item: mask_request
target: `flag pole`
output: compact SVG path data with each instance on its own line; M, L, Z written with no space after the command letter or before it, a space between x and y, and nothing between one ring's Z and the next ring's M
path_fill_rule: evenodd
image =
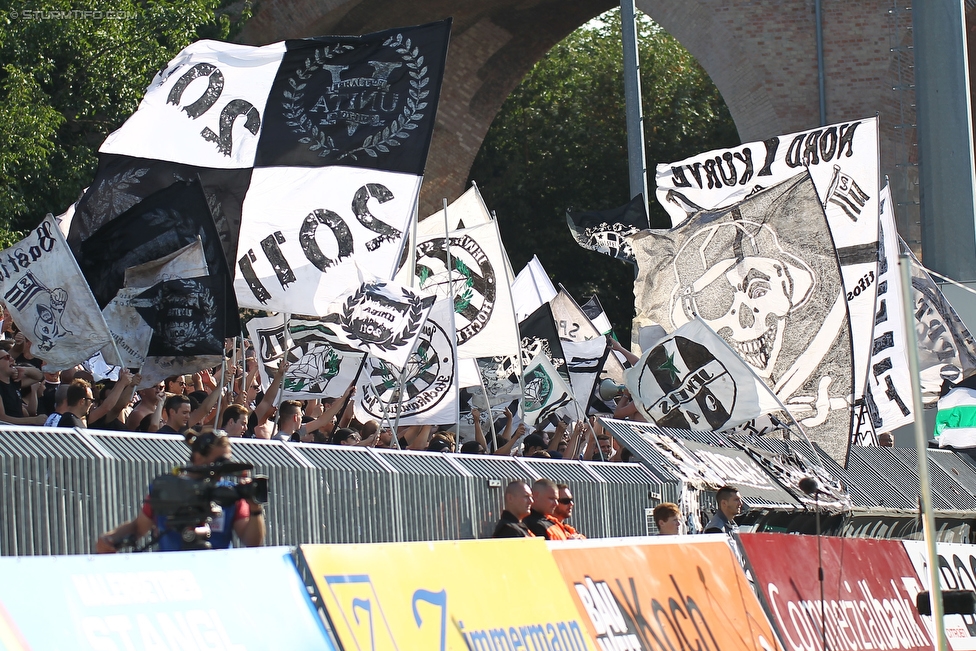
M524 366L522 357L521 338L518 315L515 308L512 292L508 292L509 300L512 307L512 315L515 322L515 329L518 337L517 350L515 357L518 368L518 372L517 376L521 395L518 403L519 409L524 417L524 410L522 410L522 400L524 397L525 388L524 381ZM495 231L508 264L505 265L505 275L508 286L511 287L514 281L512 274L511 263L501 238L500 232L497 225L497 219L492 212Z
M283 374L280 382L275 400L276 407L275 412L274 426L272 430L272 437L277 434L280 417L280 407L283 400L285 381L285 375ZM290 339L289 332L290 313L284 313L284 327L286 339L286 343ZM280 363L286 363L288 354L288 348L286 344L285 352Z
M219 391L218 399L216 408L215 425L214 429L220 428L221 411L223 400L223 389L226 375L227 361L226 355L221 354L221 372L215 390ZM236 336L232 350L231 366L236 368Z
M922 511L923 529L927 552L927 562L929 574L931 611L933 620L937 651L946 651L946 641L944 629L944 607L942 598L939 563L935 535L935 520L932 508L932 500L927 451L927 444L922 415L924 410L921 389L917 334L915 327L914 311L909 307L915 304L911 293L911 257L902 253L899 257L899 269L902 281L902 295L904 307L903 317L905 321L909 366L912 382L913 408L916 415L914 425L918 463L918 474L920 485L920 506Z
M347 406L351 396L347 396L343 402L343 404L337 415L336 420L330 433L329 438L331 440L338 428L341 417ZM354 386L358 385L359 378L364 367L369 354L364 352L360 365L354 378L351 384Z
M476 358L475 362L478 369L478 374L480 386L482 394L485 398L485 402L489 418L489 425L492 437L492 445L488 447L490 452L494 452L497 447L497 443L496 432L494 424L494 419L492 415L492 408L484 382L484 379Z
M381 427L384 422L392 427L391 448L400 449L398 428L402 409L402 396L405 380L406 369L400 369L400 374L397 385L397 398L398 404L395 419L392 423L389 418L389 408L392 403L392 399L383 404L383 412L381 416ZM414 205L414 212L411 227L407 267L411 289L414 289L416 282L416 252L419 224L419 192ZM414 353L415 347L408 356L408 360Z
M448 201L445 196L442 201L444 219L445 235L445 250L447 258L447 277L451 309L450 313L452 334L451 338L452 344L452 354L453 352L456 368L458 359L457 346L456 310L455 309L455 296L452 276L454 268L454 263L451 252L450 237L450 229L448 219ZM459 429L460 419L460 405L459 396L455 396L455 428Z

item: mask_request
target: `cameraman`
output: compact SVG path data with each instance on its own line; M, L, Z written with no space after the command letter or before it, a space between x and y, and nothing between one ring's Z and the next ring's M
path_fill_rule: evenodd
M214 516L210 524L211 534L209 541L214 549L226 549L231 545L232 530L246 547L255 547L263 545L266 532L262 505L251 499L240 499L229 509L220 509L220 515ZM136 520L124 523L115 529L101 535L96 542L96 553L114 553L123 540L139 540L152 530L158 537L159 551L179 551L182 547L181 532L166 528L165 517L154 517L148 495ZM189 466L200 466L229 461L231 454L231 442L226 432L206 428L200 432L190 429L185 434L186 443L191 449ZM203 477L196 473L187 473L186 477L198 479ZM232 485L228 480L220 480L217 485ZM243 478L240 483L250 482L250 478Z

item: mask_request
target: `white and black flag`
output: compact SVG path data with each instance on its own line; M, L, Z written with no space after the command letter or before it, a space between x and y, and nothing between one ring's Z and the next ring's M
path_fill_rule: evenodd
M429 313L436 300L434 296L421 295L392 281L374 281L363 283L332 306L325 320L331 325L332 334L329 338L332 344L361 351L399 367L406 363L413 351Z
M851 425L852 363L851 334L839 265L822 206L807 171L722 210L699 212L673 230L648 230L632 238L639 269L635 287L637 327L656 323L671 332L698 317L746 361L803 424L812 439L820 443L836 459L845 460Z
M399 410L399 423L404 425L417 424L439 424L455 422L459 393L457 365L455 353L456 347L451 331L451 303L449 299L441 299L435 303L421 329L421 333L413 353L402 369L375 357L368 357L359 379L354 406L356 419L362 422L387 418L395 421Z
M887 185L882 189L880 204L880 233L877 305L871 363L865 400L868 419L861 419L852 443L856 445L876 445L876 434L890 431L914 421L912 391L908 361L901 276L898 266L899 241L889 189Z
M549 303L544 303L531 314L519 323L519 330L521 338L521 350L523 369L527 367L537 355L544 354L558 374L562 377L564 381L569 382L569 374L560 338L557 332L552 310Z
M153 333L148 350L148 357L179 357L221 355L224 349L224 311L220 303L222 296L220 277L201 276L193 278L180 278L163 281L137 295L132 303L136 310L153 329Z
M880 180L879 119L870 118L823 126L806 131L772 137L762 141L744 143L736 147L702 153L677 162L659 164L656 170L657 200L670 213L673 226L681 224L698 210L717 210L730 207L759 191L784 181L805 170L809 172L825 214L839 262L851 325L854 369L853 396L858 400L865 394L872 348L878 269L878 227Z
M116 344L124 366L128 368L141 368L145 366L154 334L153 324L148 323L140 311L148 306L149 302L139 296L147 290L167 280L207 276L208 268L200 239L165 257L125 269L124 286L102 311Z
M626 371L627 386L640 413L646 418L662 427L708 431L718 431L731 428L751 420L764 413L763 405L776 407L774 401L760 399L768 395L769 390L758 385L757 377L733 351L698 318L685 324L648 349L634 367Z
M99 176L79 205L80 214L72 239L82 241L122 206L135 203L150 188L164 187L169 179L194 173L200 178L220 231L225 255L235 268L235 290L241 306L283 312L321 315L338 295L356 283L355 262L387 278L392 274L419 190L438 102L450 28L450 20L363 36L309 38L256 47L202 40L184 49L153 79L136 113L102 144Z
M670 223L661 223L649 224L643 195L639 194L623 206L607 210L595 210L580 212L567 211L566 220L573 237L582 248L602 253L626 262L635 263L632 249L627 237L647 228L668 228Z
M0 253L0 295L14 320L44 360L46 370L64 370L84 361L107 345L106 354L114 350L110 333L98 305L80 271L54 218L49 215L21 241ZM109 364L117 363L113 352Z
M98 304L104 309L125 285L127 269L163 259L196 242L201 242L207 266L206 273L215 280L212 290L216 307L222 311L219 321L222 330L219 337L236 336L239 332L238 306L234 296L230 273L206 197L199 180L177 182L150 195L98 229L72 250Z
M944 381L956 384L976 373L976 341L937 285L916 258L906 243L899 238L901 253L911 256L912 264L911 276L913 301L911 308L915 315L919 352L920 377L922 384L923 402L927 408L936 404Z

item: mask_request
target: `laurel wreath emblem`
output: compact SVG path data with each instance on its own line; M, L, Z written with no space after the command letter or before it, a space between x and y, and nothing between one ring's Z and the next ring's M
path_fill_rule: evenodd
M408 323L400 332L383 341L373 342L370 345L382 351L390 351L407 345L419 329L423 319L424 298L412 294L405 289L401 289L402 294L408 305ZM369 286L363 286L347 299L342 306L342 312L339 316L338 324L351 339L360 339L353 326L355 309L365 297Z
M183 289L193 296L197 296L200 302L202 321L188 323L184 332L179 337L163 336L168 346L180 349L192 344L214 338L214 330L216 323L216 316L217 308L213 295L207 287L196 281L187 279L182 279L178 281Z
M299 141L322 158L337 154L338 161L347 157L359 161L357 154L364 153L373 158L378 158L378 152L387 153L410 136L409 132L417 128L424 117L430 91L425 89L431 80L418 47L413 47L410 38L405 40L401 33L384 41L383 46L394 48L409 69L410 87L403 110L397 118L379 132L368 136L356 148L339 151L333 139L325 134L306 113L301 101L304 97L304 91L311 76L337 54L353 49L353 46L340 44L315 50L313 56L305 59L304 66L287 80L292 90L284 90L283 95L288 101L281 102L286 123L296 133L303 134Z

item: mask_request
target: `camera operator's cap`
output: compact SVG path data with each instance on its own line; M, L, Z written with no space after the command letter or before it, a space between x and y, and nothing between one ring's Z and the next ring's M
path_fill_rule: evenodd
M536 434L530 434L524 438L524 445L525 449L528 449L536 447L540 447L544 449L547 447L545 440L540 435Z
M191 451L202 455L207 454L217 441L222 438L224 439L228 438L228 434L224 430L212 430L197 434L189 441Z
M427 447L427 451L441 452L442 451L449 450L451 446L449 442L445 440L441 439L433 439Z

